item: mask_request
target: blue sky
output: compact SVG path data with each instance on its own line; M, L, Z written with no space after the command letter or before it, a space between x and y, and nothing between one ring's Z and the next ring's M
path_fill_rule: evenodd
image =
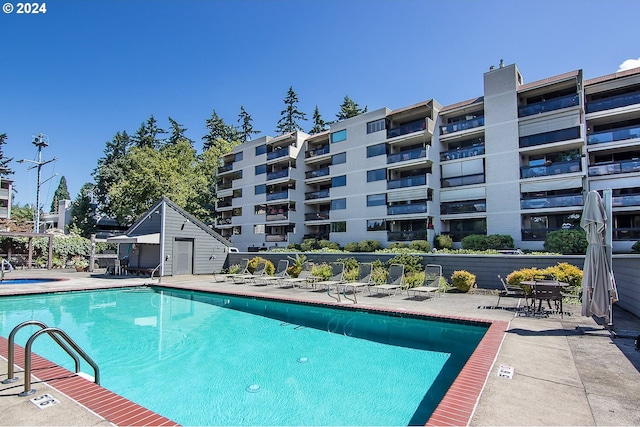
M443 106L482 95L482 74L502 58L506 64L517 63L526 83L581 68L588 79L618 71L621 64L640 66L640 2L636 0L477 0L256 0L60 0L46 2L46 14L0 13L0 132L9 135L3 152L7 158L35 160L37 151L31 140L32 134L45 133L50 145L43 152L42 160L59 159L42 168L42 180L58 175L41 186L42 205L47 212L61 176L65 176L73 199L83 184L92 180L91 174L108 141L120 130L133 134L151 114L167 129L169 116L188 128L187 133L200 151L205 121L214 109L229 124L236 124L241 104L252 117L255 130L273 136L287 90L292 85L300 100L299 108L307 114L306 131L311 127L311 117L316 104L325 120L333 120L345 95L371 110L386 107L395 109L434 97ZM36 203L36 174L27 163L19 164L12 163L18 204Z

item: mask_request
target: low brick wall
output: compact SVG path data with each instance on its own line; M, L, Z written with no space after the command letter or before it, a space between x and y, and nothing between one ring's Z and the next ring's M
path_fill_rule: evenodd
M436 254L420 254L423 259L423 264L438 264L442 266L444 276L449 279L454 270L466 270L474 274L479 288L488 289L498 289L502 287L496 275L505 277L514 270L535 267L541 269L564 262L574 265L582 269L584 265L584 256L514 255L464 255ZM640 264L640 255L614 255L613 262L615 276L619 294L618 306L640 317L640 276L637 269ZM317 263L330 263L335 261L339 258L355 258L360 262L371 262L378 259L384 262L396 255L392 254L352 253L308 253L308 260ZM242 252L240 253L230 253L227 261L229 265L239 264L244 257L250 259L256 256L260 256L271 261L276 265L279 260L295 257L296 253L278 252L264 252L254 253Z

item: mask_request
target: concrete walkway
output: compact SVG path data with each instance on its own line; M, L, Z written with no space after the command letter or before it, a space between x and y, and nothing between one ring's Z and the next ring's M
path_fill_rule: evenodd
M428 300L410 299L406 295L381 298L359 296L359 306L381 307L401 311L417 311L435 315L457 316L510 322L510 326L478 402L470 425L556 425L569 426L640 425L640 353L634 349L634 337L640 333L640 320L622 310L614 310L614 324L621 337L614 338L591 318L582 317L578 306L565 305L568 316L552 315L547 318L515 317L512 310L478 308L495 305L497 296L482 294L451 294ZM23 382L11 385L0 384L0 425L101 425L107 422L46 385L35 383L36 397L48 392L61 402L47 409L39 409L25 397L18 397ZM117 278L66 271L33 271L14 271L9 277L63 277L71 280L34 285L0 285L0 296L37 290L45 291L137 285L148 283L150 279L136 278ZM217 284L211 276L164 277L163 284L193 289L222 290L236 289L240 292L327 302L333 301L325 293L308 290L246 285ZM500 364L515 368L513 378L507 379L497 375ZM6 378L6 360L0 362L0 380ZM503 299L501 305L508 307L516 304L516 299Z

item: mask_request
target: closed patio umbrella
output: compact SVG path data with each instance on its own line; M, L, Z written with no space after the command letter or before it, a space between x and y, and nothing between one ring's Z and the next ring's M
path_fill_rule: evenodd
M585 201L580 225L586 231L588 243L584 265L582 284L583 288L582 301L582 316L594 315L598 317L609 317L609 324L612 324L612 303L618 299L610 258L611 248L607 246L605 236L608 216L602 200L597 191L590 191Z

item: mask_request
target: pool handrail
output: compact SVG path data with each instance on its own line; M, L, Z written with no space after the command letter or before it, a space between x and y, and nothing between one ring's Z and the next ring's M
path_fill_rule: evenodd
M18 394L22 397L35 393L35 389L31 389L31 350L33 343L37 337L45 333L50 334L48 335L56 334L60 335L67 343L70 346L94 369L94 383L100 385L100 373L99 368L95 361L74 342L62 329L54 327L46 327L34 333L28 340L25 347L24 385L24 391ZM63 346L63 349L68 350L68 347ZM75 373L79 372L78 366Z

